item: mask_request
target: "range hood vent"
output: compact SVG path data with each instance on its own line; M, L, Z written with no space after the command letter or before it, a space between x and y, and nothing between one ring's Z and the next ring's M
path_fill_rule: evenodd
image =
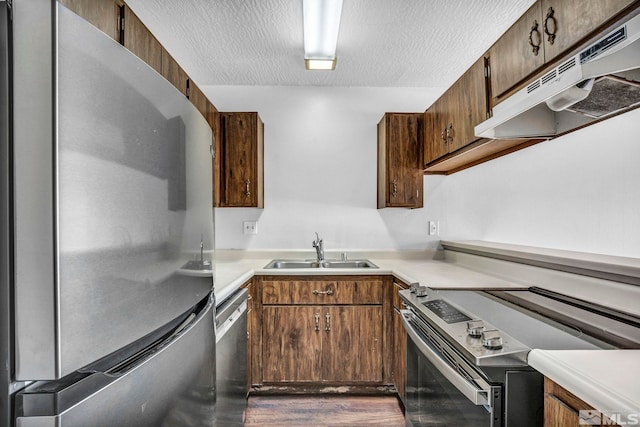
M475 127L475 135L482 138L501 139L551 137L588 124L596 120L640 106L640 15L637 15L607 34L597 38L576 54L494 107L492 117Z

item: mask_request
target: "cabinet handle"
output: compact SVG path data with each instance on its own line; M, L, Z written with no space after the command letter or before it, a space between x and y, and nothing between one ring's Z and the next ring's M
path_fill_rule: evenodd
M541 36L539 31L538 26L537 20L534 20L534 24L531 28L529 35L529 44L532 48L532 51L535 56L539 55L538 54L541 43ZM535 42L534 44L533 35L535 32L537 35L537 45Z
M446 130L447 140L448 143L453 143L454 139L454 130L453 125L454 124L450 123Z
M393 197L397 197L397 179L394 179L392 182L393 187L392 196Z
M315 331L318 332L319 332L320 329L319 324L320 319L320 315L321 314L317 313L314 315L315 319Z
M331 318L330 313L327 312L325 315L326 324L325 329L326 332L329 333L331 328L330 327L330 320Z
M329 289L325 291L314 290L311 292L315 295L320 295L322 294L327 295L331 295L334 293L332 289Z
M245 195L246 197L250 197L251 195L250 188L250 184L251 182L248 178L245 182L246 186Z
M447 128L445 127L442 132L441 135L442 140L444 144L447 144Z
M548 37L547 39L550 45L554 44L555 37L557 30L557 22L554 16L554 11L552 7L549 7L544 23L544 32ZM552 30L549 29L549 22L553 23L551 26Z

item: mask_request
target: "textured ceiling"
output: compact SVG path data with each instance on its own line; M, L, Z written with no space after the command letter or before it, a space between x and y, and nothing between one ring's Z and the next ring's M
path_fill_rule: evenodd
M344 0L337 51L338 63L335 71L305 71L303 57L302 0L126 0L128 4L198 85L296 85L387 87L448 87L532 4L535 0Z

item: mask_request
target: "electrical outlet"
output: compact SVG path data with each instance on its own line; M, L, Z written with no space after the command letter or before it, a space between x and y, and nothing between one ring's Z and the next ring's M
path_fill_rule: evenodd
M258 234L258 228L257 221L244 221L243 224L243 233L246 235L253 235Z
M428 234L431 235L438 236L439 234L439 221L429 221L429 227Z

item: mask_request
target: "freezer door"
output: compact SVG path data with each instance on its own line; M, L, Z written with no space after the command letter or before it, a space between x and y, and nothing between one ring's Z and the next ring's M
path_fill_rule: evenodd
M211 130L203 116L178 90L129 51L60 4L49 0L15 2L14 21L15 32L14 91L16 101L14 151L15 162L16 350L16 380L48 380L60 378L136 340L168 322L205 297L213 288L213 235Z
M16 421L16 427L71 427L102 426L179 427L214 426L215 419L215 336L212 298L182 332L146 352L138 359L134 358L130 366L88 376L67 386L63 384L40 386L41 395L28 389L16 398L20 413ZM91 390L92 385L97 386L97 390ZM32 388L39 389L37 384Z

